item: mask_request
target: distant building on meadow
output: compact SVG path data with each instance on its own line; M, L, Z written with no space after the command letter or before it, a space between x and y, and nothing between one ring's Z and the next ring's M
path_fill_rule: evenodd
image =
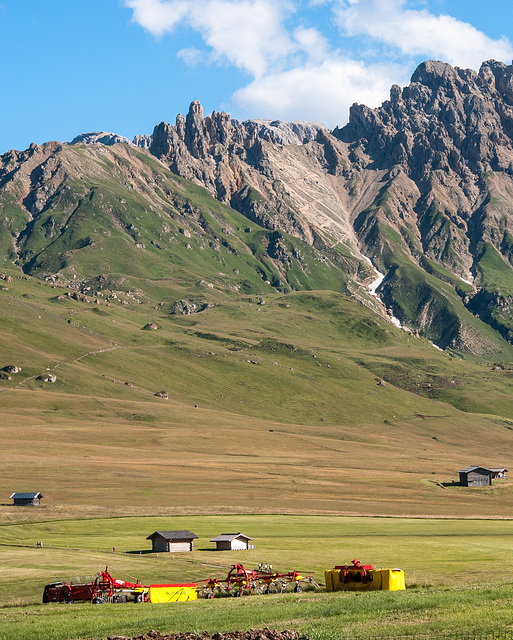
M35 506L39 505L41 500L44 496L39 492L14 492L9 499L14 499L14 506Z
M254 545L249 544L253 539L239 532L230 534L228 533L220 534L210 542L216 542L216 550L238 550L253 549Z
M507 478L508 469L504 468L491 468L490 470L492 473L492 480L494 479L498 479Z
M492 483L492 470L480 466L472 465L459 471L460 485L470 487L479 486L490 486Z
M152 541L152 552L184 552L193 551L193 540L198 538L198 536L187 530L179 530L175 531L156 531L145 539Z

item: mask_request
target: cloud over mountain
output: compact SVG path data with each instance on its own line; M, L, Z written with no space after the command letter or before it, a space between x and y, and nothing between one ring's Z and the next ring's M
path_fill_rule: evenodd
M214 63L232 66L250 76L250 81L233 93L232 100L251 116L322 120L332 126L346 122L349 107L354 101L376 106L388 97L388 88L393 83L404 84L419 60L429 58L441 59L457 66L477 68L483 59L510 60L513 56L513 47L506 37L493 39L472 25L448 15L441 15L427 9L414 9L410 0L331 0L303 5L298 2L283 0L125 0L125 6L133 10L133 20L158 37L175 33L179 29L191 29L200 36L208 53L203 54L197 47L183 48L177 53L183 63L193 65Z

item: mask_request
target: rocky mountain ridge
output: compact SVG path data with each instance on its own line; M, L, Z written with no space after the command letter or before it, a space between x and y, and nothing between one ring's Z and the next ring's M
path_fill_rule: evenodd
M96 206L113 217L125 236L146 251L173 241L164 225L158 235L143 230L138 210L174 217L178 211L180 227L201 245L239 253L225 235L238 236L252 255L266 254L256 273L265 286L294 288L331 286L383 311L365 288L375 277L367 259L385 276L376 292L389 310L402 323L442 346L481 355L497 351L497 331L506 341L513 342L513 67L494 61L484 62L479 72L454 68L444 63L429 60L418 67L407 87L392 86L390 98L376 109L353 104L348 125L330 132L320 123L288 123L256 120L240 122L221 112L204 117L200 102L193 101L186 117L179 115L174 125L159 123L151 136L136 137L133 143L102 132L76 137L68 149L61 144L33 145L25 152L12 151L2 156L0 166L0 199L5 215L1 244L6 260L13 260L27 272L58 273L60 264L72 265L72 257L98 241L92 233L64 242L70 212ZM258 241L244 234L244 226L222 228L220 233L204 222L203 212L176 196L165 169L204 188L215 199L243 216L251 235L258 231ZM59 238L65 258L42 259L41 237L47 243L42 250L57 252ZM132 196L111 198L121 187L138 199L130 206ZM326 266L321 279L316 264ZM113 151L124 147L120 141L135 151ZM38 231L38 250L33 249Z
M204 117L199 103L193 102L187 118L178 118L176 125L157 125L150 150L176 173L205 186L215 197L267 228L283 228L309 242L329 246L344 245L355 257L368 256L387 276L379 289L389 307L405 323L428 333L443 346L453 344L465 348L470 338L460 324L455 306L462 304L511 339L510 297L513 292L512 252L513 248L513 67L494 61L484 62L479 72L454 68L442 62L428 61L418 66L408 87L392 86L390 99L377 109L353 104L348 125L331 133L319 128L315 139L302 145L279 145L269 136L261 138L249 127L244 132L235 126L225 113ZM458 299L439 291L430 274L452 285ZM415 300L405 300L403 290L420 291ZM455 329L441 337L441 327L452 324Z

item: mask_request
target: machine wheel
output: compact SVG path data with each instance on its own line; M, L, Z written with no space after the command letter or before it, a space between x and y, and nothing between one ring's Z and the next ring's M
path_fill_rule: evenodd
M113 602L116 603L126 603L127 601L127 597L125 594L121 594L113 597Z
M299 582L297 582L294 588L294 592L298 593L302 593L303 589L300 583Z
M106 602L105 598L101 596L96 596L98 597L93 598L92 603L95 604L103 604Z
M142 603L143 601L143 594L137 594L135 597L134 602L137 603Z
M267 594L273 594L282 593L283 589L281 584L278 580L269 584L265 592Z

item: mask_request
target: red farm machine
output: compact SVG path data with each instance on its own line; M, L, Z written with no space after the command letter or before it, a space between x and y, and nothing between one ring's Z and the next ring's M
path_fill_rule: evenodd
M44 587L43 598L43 603L54 602L64 602L71 603L77 601L91 601L96 604L101 604L107 602L126 602L130 601L143 602L150 588L138 582L132 583L113 578L106 567L105 571L100 571L91 583L62 581L49 584Z
M94 604L136 602L169 602L193 600L197 599L197 584L156 584L144 585L138 581L130 582L113 578L106 567L105 571L101 571L91 583L83 582L71 582L63 581L50 584L45 586L43 594L43 603L64 602L71 603L77 601L90 601Z
M302 592L305 585L310 585L318 589L320 585L313 579L313 572L303 576L296 570L285 573L273 572L272 569L261 567L257 569L247 569L241 564L234 564L225 578L209 578L198 585L198 595L210 599L216 596L230 595L235 596L270 593L282 593L286 591Z

